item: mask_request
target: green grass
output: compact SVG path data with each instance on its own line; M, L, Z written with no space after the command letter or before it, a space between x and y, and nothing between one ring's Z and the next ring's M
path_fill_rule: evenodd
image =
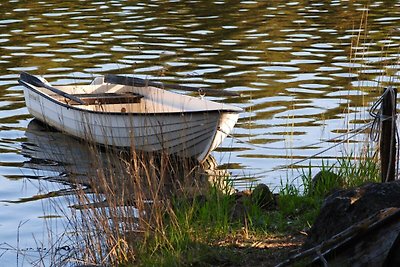
M76 257L89 264L103 264L115 266L204 266L243 265L247 262L258 263L254 258L270 257L273 250L261 250L252 247L260 243L265 244L274 238L298 235L310 228L318 213L324 198L334 191L359 185L368 182L379 181L379 172L375 161L372 157L358 158L351 157L341 158L334 164L323 162L318 179L312 176L313 167L305 168L295 180L283 182L275 199L276 205L264 207L258 194L226 194L231 191L233 182L229 176L223 177L219 182L210 186L206 177L194 175L194 168L199 168L190 163L177 165L173 159L167 157L155 158L136 155L121 160L111 156L105 163L97 162L97 177L91 177L90 194L85 190L78 190L74 205L81 208L75 211L76 216L70 220L74 232L78 233L75 245L79 248ZM140 217L132 215L135 208ZM92 203L103 203L105 206L97 206Z
M330 192L363 184L369 182L379 182L379 174L377 166L374 160L369 158L355 161L350 157L339 159L336 164L330 166L323 164L320 170L320 178L317 182L311 178L311 167L303 172L300 176L303 185L298 186L293 183L286 183L279 192L278 205L276 210L266 211L259 207L250 197L242 201L246 211L244 220L232 220L231 214L232 208L237 202L233 196L223 194L215 188L211 188L207 195L192 201L173 199L173 210L166 217L165 239L158 239L149 246L155 248L149 253L148 249L140 251L140 258L138 263L144 266L185 266L189 265L206 266L211 261L216 265L220 259L227 263L232 262L240 263L242 259L237 259L231 249L215 246L218 241L240 235L242 240L247 238L260 239L266 239L270 236L281 235L287 235L306 230L310 227L318 214L322 201ZM160 240L164 240L168 244L165 244Z

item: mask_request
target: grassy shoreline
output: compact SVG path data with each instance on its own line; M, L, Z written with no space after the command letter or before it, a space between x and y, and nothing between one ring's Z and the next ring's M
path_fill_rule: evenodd
M75 233L73 243L76 248L72 257L86 264L121 266L247 266L254 264L270 266L278 263L286 258L292 250L299 249L304 241L325 196L334 190L356 186L370 181L379 181L379 172L374 158L366 157L356 161L351 157L341 159L332 166L323 165L317 176L311 177L311 167L299 174L300 187L293 182L282 183L280 191L274 194L264 185L260 184L254 188L234 193L231 178L225 172L211 178L197 164L174 159L164 154L160 157L148 156L134 153L128 157L113 157L111 153L105 161L96 161L97 175L90 177L89 190L77 188L75 197L69 200L75 214L72 218L68 218L70 231ZM95 160L98 152L94 147L92 151Z

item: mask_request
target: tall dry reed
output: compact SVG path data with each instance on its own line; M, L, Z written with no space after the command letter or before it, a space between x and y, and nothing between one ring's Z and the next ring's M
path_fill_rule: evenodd
M210 186L204 165L200 165L192 160L179 158L166 154L151 154L134 151L120 151L109 147L100 149L94 145L90 145L90 157L92 161L93 171L88 177L87 186L78 186L75 196L69 198L70 206L74 215L68 218L70 226L75 233L73 242L76 246L74 258L85 263L113 265L126 264L137 262L139 251L144 251L150 248L152 251L145 253L153 253L162 246L163 248L173 250L174 246L166 232L168 227L173 227L177 233L183 230L174 206L179 199L192 203L196 196L202 195Z

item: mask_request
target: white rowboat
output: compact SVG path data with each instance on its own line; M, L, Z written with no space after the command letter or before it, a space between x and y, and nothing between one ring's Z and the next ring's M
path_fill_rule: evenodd
M20 84L24 86L24 94L27 107L33 117L63 132L82 139L106 145L121 147L127 147L148 152L165 152L183 157L193 157L201 162L205 160L210 153L221 144L224 139L232 130L242 109L234 106L171 92L154 86L159 84L135 78L112 75L101 76L94 79L90 85L52 86L43 78L23 72L20 76Z

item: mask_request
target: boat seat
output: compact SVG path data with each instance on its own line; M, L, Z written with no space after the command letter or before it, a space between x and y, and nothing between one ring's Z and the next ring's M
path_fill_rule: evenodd
M140 103L141 98L143 98L143 96L135 93L128 92L126 93L108 93L86 94L73 94L73 96L77 97L83 101L88 105L105 104L113 104L136 103ZM69 105L70 104L74 105L81 104L74 101L69 101Z

